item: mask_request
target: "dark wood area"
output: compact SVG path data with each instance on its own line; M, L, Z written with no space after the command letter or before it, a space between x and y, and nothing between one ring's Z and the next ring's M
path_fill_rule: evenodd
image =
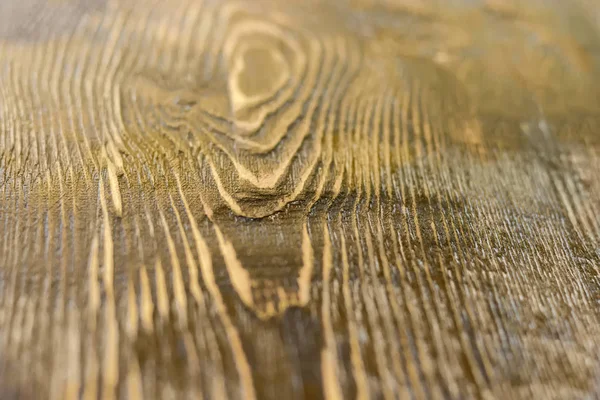
M282 0L278 1L156 0L0 0L0 399L456 399L600 399L600 8L595 0Z

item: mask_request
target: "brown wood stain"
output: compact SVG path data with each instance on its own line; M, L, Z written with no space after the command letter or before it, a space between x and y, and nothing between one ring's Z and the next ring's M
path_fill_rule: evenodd
M71 399L297 398L424 399L452 398L568 399L600 397L600 81L600 15L593 1L403 0L256 1L210 0L5 0L0 3L0 398Z

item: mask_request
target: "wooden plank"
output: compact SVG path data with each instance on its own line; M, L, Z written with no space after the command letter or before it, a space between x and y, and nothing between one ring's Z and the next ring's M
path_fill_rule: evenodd
M393 399L484 398L571 399L600 397L600 81L600 16L593 1L386 1L8 0L0 1L0 398L65 399L328 398Z

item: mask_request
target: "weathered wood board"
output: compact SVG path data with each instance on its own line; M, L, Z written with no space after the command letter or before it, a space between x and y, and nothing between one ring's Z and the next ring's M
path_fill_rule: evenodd
M36 399L200 399L342 399L600 399L600 11L594 1L422 0L253 1L177 0L1 0L0 5L0 398Z

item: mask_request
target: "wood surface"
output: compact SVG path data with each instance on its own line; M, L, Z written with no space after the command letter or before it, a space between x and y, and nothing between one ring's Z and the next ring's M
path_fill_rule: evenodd
M229 1L203 0L0 0L0 399L319 399L600 399L600 11L595 0L333 0Z

